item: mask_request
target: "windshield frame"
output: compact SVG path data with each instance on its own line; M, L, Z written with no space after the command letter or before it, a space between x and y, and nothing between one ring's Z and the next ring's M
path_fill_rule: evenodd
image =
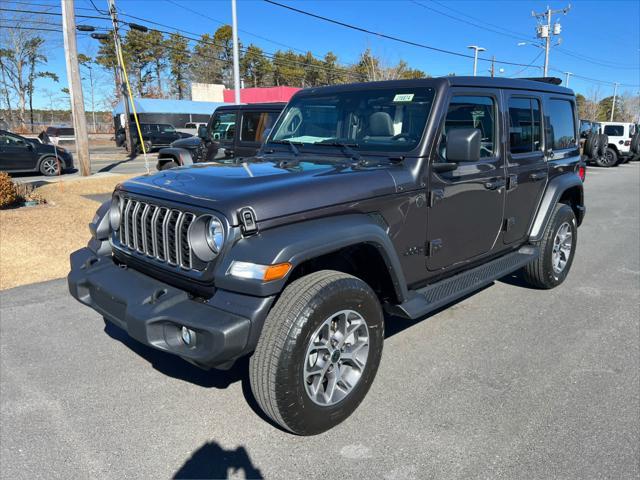
M294 95L282 111L272 128L263 146L280 153L285 152L290 152L289 147L282 143L292 140L299 149L301 154L309 153L316 155L339 157L349 157L342 146L333 143L341 143L346 144L353 149L360 155L367 156L392 158L403 157L415 157L420 156L420 152L423 148L427 131L437 109L437 104L440 93L438 86L430 83L418 84L414 83L400 84L380 82L375 84L363 86L358 85L353 88L346 88L339 86L334 92L332 87L325 87L331 90L325 92L325 88L304 90ZM412 148L405 150L389 148L380 148L376 149L368 148L367 144L358 143L356 139L332 137L324 142L309 143L299 142L294 138L290 139L285 138L273 139L282 124L286 119L289 109L296 106L291 102L299 100L328 97L335 95L364 92L362 91L397 90L402 94L406 90L418 90L431 93L431 100L427 114L419 136Z

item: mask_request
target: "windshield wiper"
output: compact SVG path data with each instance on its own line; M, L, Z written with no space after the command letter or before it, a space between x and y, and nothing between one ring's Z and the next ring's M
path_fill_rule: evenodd
M272 140L268 143L281 144L285 144L289 146L294 156L298 156L300 152L296 145L298 145L302 146L304 144L301 142L294 142L287 140Z
M314 145L329 146L333 146L342 148L343 152L348 155L354 160L359 162L361 159L361 155L352 148L357 148L360 146L356 143L345 143L337 141L323 141L314 144Z

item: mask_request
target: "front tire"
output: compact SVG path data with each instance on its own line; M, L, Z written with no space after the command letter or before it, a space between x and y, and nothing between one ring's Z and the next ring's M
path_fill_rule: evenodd
M565 279L571 267L575 253L577 241L577 223L575 215L571 207L565 204L557 204L553 213L545 229L542 240L536 243L540 250L540 256L535 260L523 268L525 282L536 288L545 289L551 289L561 284Z
M42 174L46 176L55 176L61 173L61 166L58 160L54 157L45 157L40 164L39 169Z
M358 278L337 271L325 270L304 276L287 286L266 319L260 339L250 362L250 383L258 404L271 419L285 429L300 435L314 435L328 430L344 420L356 409L367 393L377 372L382 353L384 334L384 318L380 304L375 294L367 284Z

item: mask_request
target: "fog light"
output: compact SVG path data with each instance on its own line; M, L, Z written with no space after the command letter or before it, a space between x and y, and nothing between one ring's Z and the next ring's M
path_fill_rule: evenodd
M195 345L196 341L196 332L184 326L183 326L181 330L181 337L185 345L189 346L190 347Z

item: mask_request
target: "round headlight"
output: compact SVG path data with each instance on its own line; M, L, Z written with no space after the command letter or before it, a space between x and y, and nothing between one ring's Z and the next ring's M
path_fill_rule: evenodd
M121 221L121 199L118 195L113 196L109 212L109 218L111 229L116 232L119 229Z
M220 251L224 242L224 229L222 224L220 220L215 217L211 217L207 224L206 233L206 240L209 247L216 256Z

